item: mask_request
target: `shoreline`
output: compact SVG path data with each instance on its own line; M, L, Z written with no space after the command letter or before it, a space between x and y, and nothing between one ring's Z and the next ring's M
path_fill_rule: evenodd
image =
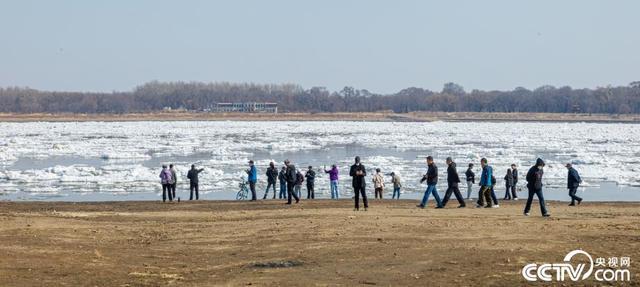
M462 122L572 122L599 123L640 123L640 115L632 114L619 115L599 114L571 114L549 113L490 113L464 112L458 113L436 112L417 112L403 113L383 112L343 113L280 113L276 114L256 113L215 113L193 112L155 112L151 113L105 114L26 114L0 113L0 122L86 122L97 121L112 122L135 121L370 121L393 122L428 122L439 121Z

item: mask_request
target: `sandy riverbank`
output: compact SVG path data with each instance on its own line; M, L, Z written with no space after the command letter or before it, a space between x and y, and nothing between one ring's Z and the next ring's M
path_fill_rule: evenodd
M274 114L258 113L254 114L246 113L207 113L185 112L159 112L153 113L107 114L22 114L0 113L0 122L58 121L62 122L75 121L223 121L227 120L240 121L406 121L411 122L434 121L540 121L563 122L594 122L633 123L640 122L640 115L577 114L531 113L471 113L421 112L402 113L384 112L356 113L282 113Z
M594 255L631 257L631 270L636 276L640 270L635 262L640 256L640 203L584 203L577 208L566 207L566 203L549 202L552 218L541 218L536 204L531 217L522 216L523 201L503 202L500 209L455 208L455 201L445 210L415 208L416 201L373 201L369 211L353 212L351 200L332 201L318 200L288 207L279 201L245 202L200 201L165 204L154 202L53 203L47 202L0 202L0 286L183 286L238 285L325 285L484 286L520 286L526 284L519 272L529 262L560 262L567 252L581 248ZM631 284L639 285L634 277Z

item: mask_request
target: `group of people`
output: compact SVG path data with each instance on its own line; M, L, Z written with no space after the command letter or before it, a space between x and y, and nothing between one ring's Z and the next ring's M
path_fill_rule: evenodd
M315 199L315 183L316 173L311 165L303 174L292 162L287 159L279 172L272 161L266 171L267 185L263 199L267 199L270 190L274 190L272 199L276 199L276 186L279 180L279 199L287 199L287 204L292 204L294 199L297 204L302 196L301 191L303 183L306 181L307 199ZM459 204L458 208L466 207L465 199L459 189L460 178L458 174L456 164L451 157L446 158L447 170L447 188L442 201L437 191L438 177L438 169L432 156L426 156L427 170L419 182L428 184L418 208L426 208L429 197L433 195L436 202L436 209L445 208L453 194ZM534 196L538 197L542 216L546 217L550 216L546 208L542 187L545 162L539 157L529 170L526 176L528 196L524 211L524 215L529 215ZM476 208L498 208L499 204L495 191L496 179L491 166L486 158L481 158L480 164L482 168L479 184L478 199L476 203ZM360 197L362 197L364 210L368 210L369 204L366 193L366 181L367 171L359 156L355 156L355 163L350 167L349 176L351 177L355 203L354 210L360 210ZM171 202L175 197L175 193L177 177L173 165L164 165L160 175L163 191L163 202L168 197ZM518 181L518 171L516 165L512 164L504 177L506 190L503 200L518 200L516 188ZM577 189L582 181L577 170L573 168L571 164L567 164L569 196L572 200L570 206L582 203L582 199L576 195ZM338 168L334 163L329 170L324 166L323 172L329 174L331 195L331 199L339 199L339 191L338 187L339 173ZM258 172L253 160L249 160L249 167L246 171L251 194L251 200L257 200L256 187ZM196 200L199 200L198 187L198 174L204 169L197 169L193 164L187 175L190 181L190 200L193 200L194 191ZM376 168L375 173L372 177L375 199L382 199L385 186L385 181L380 169ZM476 175L473 171L474 164L470 163L465 173L465 177L467 184L467 195L466 199L470 199ZM402 185L400 178L394 171L390 173L393 190L392 199L399 198Z
M466 206L458 187L460 180L456 168L455 162L449 157L445 160L448 166L447 173L447 179L448 187L445 193L445 197L441 201L437 192L436 187L438 179L438 170L432 157L428 155L427 160L428 169L421 182L427 181L427 187L421 203L416 206L422 209L426 207L429 196L432 194L436 202L436 208L444 208L453 193L460 204L458 207L462 208ZM544 172L545 162L539 157L534 165L530 168L526 176L528 195L524 210L524 215L529 216L533 199L535 195L539 202L542 216L546 217L550 216L546 208L544 197L542 190L542 179ZM482 169L481 177L479 184L480 188L476 205L477 208L495 208L499 207L498 201L495 192L496 179L493 173L493 169L488 163L487 158L482 158L480 162ZM577 189L582 181L577 170L576 171L569 162L566 166L568 170L568 183L569 195L572 200L570 206L574 206L581 203L583 199L576 195ZM518 172L515 164L512 164L505 177L506 189L505 200L517 200L516 186L518 179ZM473 171L473 164L469 164L467 171L465 172L467 183L467 199L469 199L472 192L472 187L475 182L475 174Z
M168 168L167 165L163 165L159 176L161 181L163 193L162 194L163 202L166 202L168 196L169 201L173 201L176 197L177 174L172 163ZM188 200L193 200L195 191L195 199L199 201L199 173L205 169L196 169L195 165L192 165L190 170L188 171L187 176L190 182L190 199Z

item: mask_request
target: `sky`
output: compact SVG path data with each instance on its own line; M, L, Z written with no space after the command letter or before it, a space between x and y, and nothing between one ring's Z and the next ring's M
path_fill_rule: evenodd
M410 86L440 91L445 82L456 82L468 90L504 90L522 87L532 89L544 85L590 88L609 85L625 85L640 79L640 16L640 0L538 0L428 1L324 0L320 1L286 0L173 1L163 0L121 0L99 1L73 0L0 0L0 87L16 86L59 91L128 91L148 81L248 82L264 84L294 83L309 88L318 86L338 91L347 85L377 93L393 93Z

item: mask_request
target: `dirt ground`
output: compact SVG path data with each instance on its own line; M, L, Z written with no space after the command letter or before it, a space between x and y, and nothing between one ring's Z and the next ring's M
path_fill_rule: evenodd
M146 202L57 203L43 202L0 202L0 286L210 286L214 285L301 286L342 286L365 285L392 286L524 286L528 284L519 273L525 264L560 262L570 250L583 249L595 257L630 256L632 279L626 286L639 286L640 258L640 203L585 203L573 209L560 202L549 202L551 218L541 218L537 204L528 218L522 215L524 201L504 202L496 209L456 208L455 200L444 210L415 208L416 201L372 200L369 211L352 211L352 200L331 201L327 200L304 201L297 205L285 206L280 200L255 202L207 201L174 203ZM586 281L579 284L592 286L598 282Z
M640 115L580 114L558 113L516 113L460 112L451 113L443 112L423 112L395 113L390 111L347 113L280 113L276 114L260 113L215 113L193 112L173 111L171 112L137 113L121 114L71 114L67 113L51 114L22 114L0 113L0 122L23 122L46 121L62 122L91 121L217 121L233 120L238 121L384 121L407 122L444 121L539 121L562 122L600 122L623 123L635 123L640 122Z

